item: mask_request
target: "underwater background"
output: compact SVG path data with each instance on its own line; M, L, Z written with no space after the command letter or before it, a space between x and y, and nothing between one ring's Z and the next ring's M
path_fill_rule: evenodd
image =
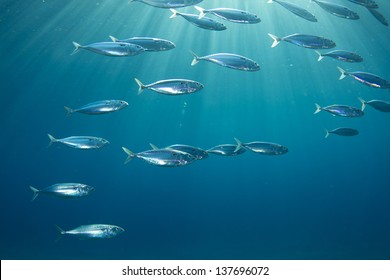
M335 17L308 0L290 1L312 12L319 20L314 24L291 13L276 3L267 4L265 0L205 0L197 5L205 8L226 7L247 10L262 18L259 24L236 24L209 16L227 25L226 31L211 31L198 28L179 17L169 19L171 12L141 3L115 0L88 1L7 1L0 2L1 104L1 148L0 259L390 259L390 186L389 177L390 139L390 115L367 106L362 118L336 117L324 112L314 115L315 105L345 104L361 108L358 97L390 101L390 91L368 87L348 77L340 81L337 66L350 71L366 71L390 80L390 29L379 22L363 7L345 0L333 1L356 11L360 16L359 21ZM137 153L150 149L149 142L161 147L177 143L191 145L207 149L220 144L234 144L234 136L244 142L259 141L277 142L288 147L289 153L278 156L265 156L249 151L233 158L214 155L184 167L164 168L150 165L138 158L124 165L127 155L121 150L122 145ZM109 35L122 39L137 36L159 37L176 43L176 49L163 52L144 53L133 57L107 57L83 50L72 56L72 41L85 44L110 40ZM323 36L337 42L337 48L356 52L365 59L360 63L347 63L325 57L320 63L314 51L283 42L273 49L269 33L281 36L300 33ZM165 79L178 78L193 79L205 85L204 89L189 95L169 96L146 90L140 95L134 77L146 84ZM92 222L122 226L126 231L112 240L80 240L67 235L56 242L58 233L55 224L67 230ZM190 49L201 56L219 52L231 52L251 58L260 64L261 70L256 72L237 71L202 61L192 67ZM31 203L31 186L41 189L60 182L81 182L96 188L91 196L67 200L41 195ZM111 114L92 116L77 113L67 116L63 106L74 108L102 99L121 99L130 103L127 108ZM48 132L58 139L78 134L102 137L110 141L109 145L97 150L85 151L54 144L49 147ZM331 135L325 139L325 130L343 126L358 128L360 135L353 137ZM390 20L390 1L376 0L383 15ZM198 13L192 6L179 11Z

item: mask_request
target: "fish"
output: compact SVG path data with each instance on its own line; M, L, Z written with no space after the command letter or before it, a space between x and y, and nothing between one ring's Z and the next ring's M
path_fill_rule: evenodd
M280 155L284 154L288 152L288 148L282 145L276 143L266 142L261 142L257 141L246 143L241 142L238 138L234 138L237 143L237 148L236 146L235 152L242 148L248 149L256 153L259 153L265 155Z
M214 147L207 150L208 153L210 153L223 156L234 156L239 155L245 152L247 150L243 147L240 147L237 151L237 145L231 144L223 144L215 146Z
M90 103L89 103L76 109L74 109L64 106L64 107L68 114L69 115L73 113L80 113L87 114L91 115L104 114L117 111L122 109L128 106L128 104L126 101L118 100L100 100L102 101L98 101Z
M340 5L325 1L313 0L312 1L316 3L323 9L331 14L336 16L339 17L347 19L356 20L360 18L358 14L355 12L349 9L348 7Z
M353 3L361 5L368 8L372 8L373 9L378 8L378 4L375 1L371 0L347 0Z
M326 134L325 133L325 138L328 138L330 134L334 134L342 136L355 136L359 134L359 131L355 129L351 128L344 127L340 127L329 131L330 130L324 129Z
M347 51L342 50L338 50L332 51L322 54L318 51L316 49L316 52L319 56L318 61L320 61L325 57L329 57L345 62L355 63L364 61L363 60L363 58L359 55L355 53Z
M151 6L159 8L167 8L165 9L172 8L178 8L195 5L203 1L204 0L130 0L129 3L132 2L140 2L148 5Z
M199 17L199 18L203 18L207 12L214 15L218 17L231 22L240 23L253 24L261 22L261 19L256 15L242 10L227 8L223 8L205 9L198 6L194 7L200 12Z
M118 42L102 42L94 43L87 45L83 46L73 41L75 48L71 55L78 53L81 49L85 49L101 55L118 57L129 56L134 56L143 53L145 49L138 45L128 43Z
M204 150L200 148L188 145L180 144L173 144L162 149L166 149L179 151L190 154L191 155L197 160L199 160L204 159L208 157L208 153ZM156 146L152 144L149 145L155 150L159 150L160 149Z
M348 117L361 117L365 114L364 113L361 109L345 105L339 105L337 104L324 107L322 107L316 103L315 102L316 110L314 113L315 114L319 113L321 111L325 111L330 113L335 116Z
M386 26L390 25L389 24L387 20L378 10L373 8L368 8L367 6L368 11L381 23Z
M336 47L336 43L329 39L322 37L310 35L301 34L297 33L280 38L272 34L268 33L269 36L274 40L272 45L271 48L272 48L278 45L281 41L285 41L301 47L312 49L328 49Z
M197 64L200 60L208 61L216 64L222 66L233 69L244 71L256 71L260 70L259 64L253 60L236 54L228 53L218 53L200 57L191 51L194 57L191 64L193 66Z
M366 101L359 97L358 99L361 101L362 105L362 111L365 109L366 105L369 105L375 109L382 112L390 112L390 102L379 100L374 100Z
M390 89L390 82L380 77L373 74L359 71L355 72L348 72L339 67L337 67L341 74L339 78L339 80L340 80L344 79L347 75L358 81L366 85L374 88L385 89Z
M60 143L72 148L79 149L97 149L109 144L109 143L110 142L105 139L97 137L89 136L72 136L60 139L55 139L52 135L48 134L48 136L50 140L49 146L53 144L54 143Z
M200 83L196 81L183 79L177 79L161 80L154 83L148 85L144 85L141 81L135 78L135 80L139 87L138 95L141 94L144 89L148 89L154 91L158 93L169 95L174 95L189 94L201 90L204 86Z
M55 226L60 234L59 238L64 235L70 235L75 236L81 239L105 239L112 238L117 236L125 230L120 227L115 225L103 224L90 224L88 225L82 225L70 230L64 230L55 224Z
M141 46L145 51L150 52L166 51L169 50L173 49L177 46L174 43L168 40L158 38L144 37L134 37L126 39L118 39L110 35L110 39L114 42L120 42L129 43Z
M78 183L58 183L45 188L40 190L30 186L30 188L33 192L33 196L31 200L32 202L36 199L39 194L43 194L55 196L64 198L68 198L81 197L89 195L95 189L92 187L84 184Z
M222 23L206 17L201 18L200 19L198 15L192 14L181 13L173 9L170 9L173 14L169 18L173 18L178 15L182 16L185 19L192 24L200 28L209 30L218 31L222 31L227 29L227 27Z
M316 22L318 21L315 16L305 9L302 8L296 5L291 3L278 0L269 0L268 3L272 3L275 2L296 15L311 22Z
M125 162L125 164L134 158L139 158L145 161L150 164L163 167L175 167L187 165L195 161L197 159L190 154L176 150L166 149L154 149L138 153L134 153L125 147L122 147L123 150L128 156Z

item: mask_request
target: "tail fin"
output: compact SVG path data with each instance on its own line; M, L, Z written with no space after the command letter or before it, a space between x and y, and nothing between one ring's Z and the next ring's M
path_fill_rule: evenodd
M174 9L171 8L170 10L173 14L169 17L172 18L173 18L177 16L178 12Z
M320 112L322 108L320 106L320 104L319 106L316 102L315 104L316 108L316 111L313 113L316 114Z
M74 110L66 106L64 106L64 108L67 112L67 116L70 116L74 111Z
M205 9L202 8L198 6L194 6L194 8L200 12L198 19L199 18L200 19L204 17L205 15Z
M153 150L158 150L159 148L153 144L151 142L150 145L151 146Z
M38 195L39 194L39 190L31 186L30 187L30 188L33 192L33 196L31 200L32 201L34 201Z
M328 138L330 134L329 135L329 131L325 128L324 127L325 133L325 138Z
M272 34L268 33L269 36L274 40L272 46L271 44L271 48L274 48L275 47L280 43L281 39L276 36Z
M56 239L55 242L57 242L61 239L62 235L66 234L66 231L65 231L57 225L54 225L59 232L59 234Z
M133 157L135 157L135 154L131 151L125 147L122 147L122 148L124 151L128 156L124 163L125 164L126 164L131 160L132 160Z
M147 88L141 81L136 78L135 79L135 80L139 87L138 94L138 95L141 94L144 89Z
M109 35L109 37L113 42L117 42L119 40L113 36Z
M318 61L320 61L324 58L322 54L318 51L314 51L319 55Z
M346 76L346 71L341 68L337 66L338 70L342 73L341 74L339 78L339 80L341 80L345 78Z
M359 99L362 104L362 109L361 109L363 112L366 106L366 101L359 97L358 99Z
M77 54L75 53L79 52L80 48L84 47L76 42L72 42L75 48L75 50L70 54L72 55Z
M53 135L48 134L48 136L50 140L48 147L49 145L50 147L53 143L57 142L57 139L52 136Z
M242 148L243 146L242 142L238 139L236 138L233 139L236 141L237 145L236 149L233 151L236 152Z
M191 63L191 67L192 66L196 65L199 61L199 56L197 56L194 52L190 50L190 52L194 57L194 58Z

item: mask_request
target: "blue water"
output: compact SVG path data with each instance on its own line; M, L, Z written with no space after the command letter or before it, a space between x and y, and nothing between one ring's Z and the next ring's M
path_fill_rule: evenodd
M377 21L365 8L344 0L333 1L356 11L361 18L355 21L335 17L306 0L293 1L314 13L319 22L313 23L295 16L276 3L250 0L206 0L199 4L204 8L229 7L247 10L260 16L262 23L251 25L224 22L228 29L221 32L203 30L190 24L180 17L169 19L170 11L125 1L4 1L0 2L1 104L1 148L0 259L390 259L390 185L388 176L390 152L390 115L367 106L364 117L353 119L334 117L324 111L313 116L315 102L323 106L337 103L361 107L357 98L390 100L390 91L370 88L348 77L340 81L337 65L351 71L371 72L389 80L390 29ZM177 143L207 148L220 144L234 143L234 136L243 141L271 141L287 146L290 152L280 156L263 156L249 151L237 157L220 157L216 155L184 167L160 168L136 159L124 166L126 155L120 147L125 146L137 153L149 149L149 142L161 147ZM83 50L72 57L73 41L83 44L109 40L109 35L121 38L148 36L169 39L177 45L174 50L120 58L103 56ZM323 36L337 42L337 48L356 52L365 58L363 63L350 64L326 58L319 62L314 51L283 42L271 49L272 40L266 33L285 36L296 32ZM202 91L182 96L168 96L146 91L139 95L135 77L146 83L172 78L194 79L206 85ZM259 72L241 72L202 61L192 68L190 49L202 56L218 52L232 52L249 57L262 65ZM66 229L93 223L115 224L126 229L123 234L109 240L81 240L67 236L55 243L58 233L54 224ZM40 189L59 182L81 182L95 187L96 191L89 197L67 200L41 195L33 203L29 185ZM77 114L67 117L63 106L76 107L102 99L123 99L130 103L127 108L111 114L96 116ZM99 150L86 151L55 145L48 147L48 132L58 138L76 135L90 135L106 138L111 144ZM323 128L332 129L340 126L349 126L361 131L357 137L331 136L325 140ZM376 0L381 12L390 20L390 2L385 0ZM193 6L180 10L195 13Z

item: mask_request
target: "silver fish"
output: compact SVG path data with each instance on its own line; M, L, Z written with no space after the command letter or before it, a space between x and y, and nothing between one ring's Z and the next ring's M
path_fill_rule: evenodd
M283 7L285 8L296 15L302 18L312 22L316 22L318 21L315 16L308 11L294 4L287 2L276 0L269 0L268 3L271 3L275 2L279 4Z
M219 22L212 19L205 17L201 18L200 19L198 15L181 13L173 9L170 9L173 14L169 18L173 18L178 15L182 16L185 19L192 24L200 28L217 31L222 31L226 29L225 25Z
M258 23L261 21L259 17L257 15L241 10L236 9L224 8L205 9L198 6L194 6L200 13L199 18L203 18L207 12L208 13L209 13L228 21L238 23L244 23L253 24Z
M357 98L361 101L362 105L362 111L365 109L366 105L369 105L375 109L382 112L390 112L390 102L379 100L374 100L366 101L361 98Z
M203 1L204 0L131 0L128 2L141 2L148 5L155 7L162 8L178 8L182 7L191 6L199 3Z
M58 226L56 224L56 227L60 233L60 237L63 235L71 235L79 237L81 239L104 239L111 238L115 237L121 233L124 232L124 229L118 226L105 224L91 224L89 225L82 225L71 230L64 230Z
M387 20L378 10L373 8L368 8L367 6L368 11L381 23L386 26L390 25L389 24Z
M128 106L128 103L124 101L118 100L101 100L103 101L98 101L90 103L87 104L76 109L73 109L68 107L64 107L68 114L69 115L73 113L80 113L87 114L91 115L104 114L117 111L124 108Z
M141 46L146 51L150 52L165 51L170 50L176 47L174 43L168 40L158 38L144 37L134 37L126 39L118 39L112 36L109 36L113 42L120 42L129 43Z
M191 64L192 66L196 65L199 61L203 60L211 62L221 66L238 70L247 71L257 71L261 69L258 63L246 57L230 53L218 53L205 56L201 57L197 56L194 52L191 51L194 57Z
M98 149L110 143L106 140L102 138L90 136L73 136L60 139L55 139L52 135L48 134L50 141L49 145L53 144L54 143L59 143L63 144L72 148L81 149Z
M122 148L128 156L125 162L126 163L133 159L134 157L139 158L153 165L165 167L175 167L187 165L195 161L195 157L187 153L176 150L164 149L155 149L142 152L138 153L134 153L128 149L124 147Z
M162 149L166 149L179 151L190 154L191 155L197 160L199 160L204 159L208 157L208 153L204 150L200 148L188 145L180 144L173 144ZM155 150L159 150L160 149L156 146L152 144L149 145Z
M344 6L325 1L313 0L316 3L323 9L328 12L334 15L342 18L356 20L360 18L358 14L355 12Z
M102 55L119 57L128 56L132 56L137 55L145 51L141 46L133 44L128 43L116 42L103 42L95 43L83 46L73 41L75 48L71 55L73 55L80 51L80 49L85 49Z
M330 57L344 62L348 62L352 63L361 62L363 61L363 58L359 55L355 53L341 50L337 50L333 51L321 54L320 52L316 51L316 52L319 56L318 61L320 61L325 57Z
M368 8L378 8L378 6L376 2L372 0L347 0L353 3L358 4L364 6Z
M267 142L261 142L257 141L246 143L241 142L238 138L234 138L237 143L237 146L235 150L236 152L243 147L244 148L248 149L256 153L259 153L265 155L280 155L284 154L288 152L288 148L279 144L275 143Z
M347 76L349 76L358 81L368 86L376 88L385 89L390 89L390 82L380 77L370 73L362 72L359 71L355 72L348 72L339 67L337 67L341 74L339 78L339 80L343 79Z
M317 110L313 113L315 114L319 113L321 111L325 111L331 113L332 115L344 117L362 117L364 114L364 112L358 108L353 107L345 105L339 105L337 104L324 107L322 107L316 103L315 105Z
M58 183L45 188L40 190L30 186L30 188L33 192L33 196L31 201L35 200L38 195L40 194L44 194L66 198L81 197L89 195L95 189L92 187L84 184L76 183Z
M138 95L145 89L149 89L156 92L163 94L170 95L174 95L189 94L201 90L204 86L200 83L195 81L182 79L176 79L162 80L148 85L144 85L141 81L135 78L135 80L139 86Z
M235 156L243 153L247 150L243 147L240 147L237 151L237 145L229 144L223 144L214 147L207 150L208 153L210 153L223 156Z
M355 129L351 128L344 127L340 127L329 131L330 130L325 129L325 138L328 138L330 134L335 134L341 136L355 136L359 134L359 131Z
M329 39L322 37L310 35L300 34L297 33L280 38L272 34L268 33L269 36L274 40L272 46L271 45L272 48L278 45L281 41L285 41L301 47L312 49L328 49L336 47L336 43Z

